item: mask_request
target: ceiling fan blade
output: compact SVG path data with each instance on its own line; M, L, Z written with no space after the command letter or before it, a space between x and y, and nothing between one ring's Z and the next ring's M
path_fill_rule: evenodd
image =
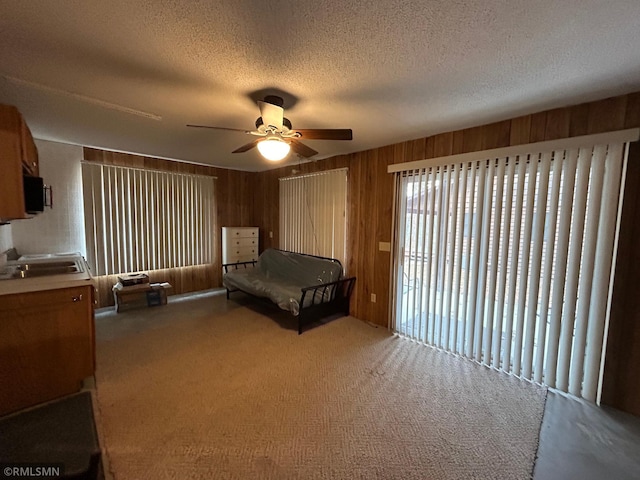
M318 152L309 147L302 143L294 139L290 139L289 142L292 148L295 152L303 157L308 158L313 156L317 154Z
M226 127L221 127L202 125L194 125L188 124L187 127L212 129L217 130L235 131L244 133L248 134L251 132L243 129L228 128Z
M278 131L282 130L283 122L284 109L280 106L265 102L261 101L257 101L258 105L260 109L262 121L265 126L274 126Z
M300 134L302 139L315 140L353 140L352 129L293 129Z
M255 147L259 141L263 140L261 139L257 139L253 141L238 148L231 153L243 153Z

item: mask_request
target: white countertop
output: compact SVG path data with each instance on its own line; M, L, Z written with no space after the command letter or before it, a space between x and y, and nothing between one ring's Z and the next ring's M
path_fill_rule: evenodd
M41 276L32 278L15 278L0 280L0 295L5 295L66 288L81 286L95 286L87 264L83 257L79 255L65 255L64 259L77 261L81 268L79 272L45 276ZM41 263L58 262L61 260L60 256L53 256L47 257L43 255L39 257L33 256L13 262L7 262L7 267L12 264L29 263Z

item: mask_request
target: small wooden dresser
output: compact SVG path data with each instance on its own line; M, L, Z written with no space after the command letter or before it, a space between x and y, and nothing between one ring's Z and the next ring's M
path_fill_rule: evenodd
M259 227L222 227L222 264L227 264L257 260L259 255Z

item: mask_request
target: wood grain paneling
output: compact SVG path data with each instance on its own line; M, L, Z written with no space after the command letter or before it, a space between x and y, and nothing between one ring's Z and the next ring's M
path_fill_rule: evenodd
M528 143L540 142L545 140L546 125L547 119L547 112L539 112L531 115L530 129L530 133Z
M412 153L410 161L413 161L425 158L427 151L426 139L421 139L415 140L412 142L413 146ZM377 150L372 152L376 155Z
M426 139L425 152L425 157L423 158L434 158L435 146L435 138L436 137L432 136Z
M360 221L359 217L360 213L358 208L361 204L356 199L360 199L362 178L361 173L361 163L356 156L351 163L348 173L348 202L347 221L349 226ZM350 275L356 275L358 271L360 253L358 249L359 240L358 235L360 231L359 223L357 228L349 229L347 235L347 251L348 259L347 268ZM354 304L357 293L354 291Z
M382 212L376 209L380 202L386 200L381 197L380 192L376 191L379 176L375 161L376 152L368 151L360 155L360 168L363 181L360 185L360 199L358 213L358 219L359 235L357 248L360 254L358 276L364 280L364 287L359 298L359 311L363 312L364 318L371 318L375 316L378 307L371 300L371 294L378 294L376 289L375 280L377 243L373 241L367 241L366 235L375 236L378 224L385 220L382 216ZM369 214L375 211L375 215Z
M464 138L463 135L463 131L459 130L453 132L453 154L458 154L463 153L463 142Z
M640 416L640 384L638 377L640 370L640 248L640 184L640 146L637 142L630 147L619 243L607 345L607 351L604 374L604 386L602 402Z
M217 214L215 219L214 264L153 271L149 272L151 282L161 282L168 281L173 287L169 294L177 294L207 289L221 286L221 246L220 227L225 226L252 226L254 209L253 195L256 173L245 172L142 156L108 151L84 147L84 160L103 164L211 176L216 177L215 188ZM117 281L116 275L97 277L98 291L98 305L101 307L115 305L111 289Z
M576 136L587 135L588 131L589 104L581 104L569 108L570 112L570 125L569 136L571 137Z
M630 128L637 127L640 123L640 92L627 95L627 101L625 111L625 123L624 128Z
M394 176L387 174L389 149L381 148L375 160L376 173L375 171L376 184L374 194L376 201L375 208L376 214L376 224L375 237L379 241L373 244L375 258L374 267L374 275L372 280L377 298L377 303L370 306L375 307L375 312L389 312L389 289L380 291L377 287L386 285L389 277L389 270L391 259L391 252L380 251L378 242L390 242L392 235L393 201L394 185ZM442 143L443 150L450 149L452 144Z
M453 154L453 141L454 137L453 132L443 133L429 138L433 138L433 156L434 158L451 155Z
M463 142L462 140L463 148L463 153L475 151L479 151L484 149L483 127L476 127L463 130Z
M510 145L525 144L529 142L529 140L531 129L531 114L526 116L516 118L511 121L510 138Z
M394 144L393 147L393 153L394 163L400 163L404 162L405 157L404 155L405 147L405 143L400 143L402 144Z
M623 129L625 122L627 96L621 96L594 102L589 105L588 124L588 134L592 134Z
M545 140L551 140L565 138L569 136L570 132L570 121L571 117L570 110L566 108L561 108L547 112L545 131Z
M489 125L483 126L481 131L482 139L482 150L506 147L510 145L510 139L511 121L510 120L494 123Z

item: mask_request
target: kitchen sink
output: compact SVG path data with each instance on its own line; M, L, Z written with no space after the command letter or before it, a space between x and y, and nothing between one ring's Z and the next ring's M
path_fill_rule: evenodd
M4 271L0 272L0 280L17 279L25 279L37 277L43 277L57 275L84 273L85 269L78 259L63 259L57 258L50 261L42 259L25 262L16 262L5 266Z
M73 252L71 253L54 253L32 254L27 254L20 256L18 260L20 261L43 260L55 258L66 257L77 257L81 255L79 252Z
M75 261L61 261L57 262L35 263L24 263L19 265L16 269L23 271L40 271L62 269L66 269L70 267L74 267L78 272L77 265Z
M12 275L13 278L29 278L41 276L58 275L63 274L78 273L79 271L77 267L71 261L72 265L70 266L61 266L46 268L25 269L17 268L15 272Z

